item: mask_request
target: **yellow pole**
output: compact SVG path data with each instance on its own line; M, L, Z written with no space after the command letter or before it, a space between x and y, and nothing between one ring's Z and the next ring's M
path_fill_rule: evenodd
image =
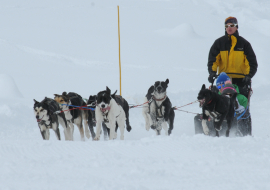
M117 6L118 10L118 32L119 46L119 66L120 80L120 94L122 97L121 84L121 64L120 49L120 25L119 10L119 6Z

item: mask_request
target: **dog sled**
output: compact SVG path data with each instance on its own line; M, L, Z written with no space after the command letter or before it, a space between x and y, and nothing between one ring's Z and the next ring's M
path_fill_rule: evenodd
M241 113L239 113L235 112L230 132L231 136L237 136L241 137L246 136L251 136L252 134L252 121L250 111L250 98L253 92L250 84L243 87L239 87L240 94L244 95L248 100L248 104L245 110ZM194 118L195 135L196 134L204 134L203 128L202 125L202 120L203 114L197 114ZM214 127L214 119L216 118L209 117L206 123L209 129L209 131L208 135L213 137L216 136L216 130ZM222 127L218 134L221 136L226 136L227 126L227 122L228 121L224 120L221 126ZM211 91L218 92L218 90L212 83L212 87ZM230 74L232 73L228 73L226 74Z

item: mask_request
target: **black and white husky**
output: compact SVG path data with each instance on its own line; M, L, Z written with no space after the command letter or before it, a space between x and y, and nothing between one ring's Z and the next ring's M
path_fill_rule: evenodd
M229 96L230 95L220 95L217 93L205 88L205 85L203 84L197 98L200 103L200 107L202 108L203 117L202 121L202 125L204 133L207 135L209 134L209 129L206 123L208 119L208 117L212 117L214 121L214 127L216 131L216 136L219 136L219 132L222 128L222 123L225 118L227 121L227 125L228 127L226 133L226 137L229 137L229 135L231 127L234 117L234 106L236 99L237 93L235 93Z
M69 140L70 133L70 129L67 126L67 122L64 113L54 114L55 112L60 111L61 111L61 109L59 105L55 100L45 97L45 99L40 102L39 102L34 99L34 113L38 123L43 140L49 140L50 136L50 134L49 129L53 129L55 133L58 140L61 140L60 136L59 127L59 123L63 126L64 130L65 138L65 140Z
M116 103L122 107L126 115L126 128L128 132L130 132L132 128L130 125L129 120L129 107L128 103L122 96L118 95L116 95L117 90L115 93L110 96L116 101ZM91 110L89 110L88 115L88 123L90 130L95 126L96 126L96 122L95 111ZM96 104L97 96L95 95L90 95L88 100L87 105L91 108L95 108ZM104 134L104 140L107 140L110 132L110 129L106 126L105 122L102 122L102 127ZM115 131L117 132L118 126L117 122Z
M73 139L74 125L72 124L76 124L80 132L81 140L83 141L85 140L84 136L83 123L84 123L85 130L85 134L88 139L90 138L90 133L88 127L88 120L87 122L88 116L88 112L87 110L73 109L76 108L68 105L81 106L86 106L86 104L83 100L81 96L76 93L72 92L67 93L63 91L62 95L54 94L55 96L55 101L59 103L61 108L64 112L67 122L71 129L71 135L70 137L72 141Z
M159 81L155 82L154 86L150 87L147 94L146 93L145 102L149 101L148 106L143 107L143 115L145 119L146 124L145 126L147 131L149 131L150 127L155 130L157 135L160 135L160 132L162 128L165 130L165 135L170 135L173 129L174 118L175 116L174 110L170 101L170 100L167 95L166 90L168 86L169 81L168 78L165 82L161 81ZM167 124L168 122L169 128L168 130Z
M120 137L121 140L124 140L124 132L126 116L125 112L121 105L118 105L116 101L111 95L111 90L107 87L105 91L102 91L97 94L96 107L95 111L96 123L96 135L95 140L99 140L100 136L101 126L103 122L107 127L109 131L109 139L111 140L116 138L117 136L116 129L116 125L118 125L121 134Z

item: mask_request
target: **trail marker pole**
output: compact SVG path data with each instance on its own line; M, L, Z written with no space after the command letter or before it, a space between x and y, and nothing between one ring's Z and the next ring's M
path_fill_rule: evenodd
M122 97L121 83L121 64L120 49L120 24L119 9L119 5L117 6L118 10L118 32L119 46L119 67L120 81L120 94Z

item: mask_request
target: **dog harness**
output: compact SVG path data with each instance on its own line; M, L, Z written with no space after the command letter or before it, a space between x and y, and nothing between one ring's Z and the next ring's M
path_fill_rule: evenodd
M42 120L39 124L41 125L45 125L47 129L48 128L52 127L52 125L54 122L58 122L56 118L58 116L54 115L49 115L49 123L47 126L46 121Z
M108 117L108 113L109 113L111 107L109 106L106 108L100 108L101 111L103 116L104 122L105 123L109 123L109 121L107 117ZM116 118L119 117L120 113L121 115L121 109L120 112L118 116L116 116Z
M105 123L109 123L109 121L107 117L108 117L108 112L109 114L110 107L109 106L106 108L100 108L101 113L102 111L103 118Z
M158 121L158 117L159 119L164 118L164 114L163 116L162 111L163 101L160 106L157 105L157 101L162 101L166 99L167 97L165 94L164 98L158 99L154 97L156 96L152 96L153 101L154 100L156 107L156 116L157 116L156 120ZM150 102L149 103L149 112L150 110L150 105L152 101Z

